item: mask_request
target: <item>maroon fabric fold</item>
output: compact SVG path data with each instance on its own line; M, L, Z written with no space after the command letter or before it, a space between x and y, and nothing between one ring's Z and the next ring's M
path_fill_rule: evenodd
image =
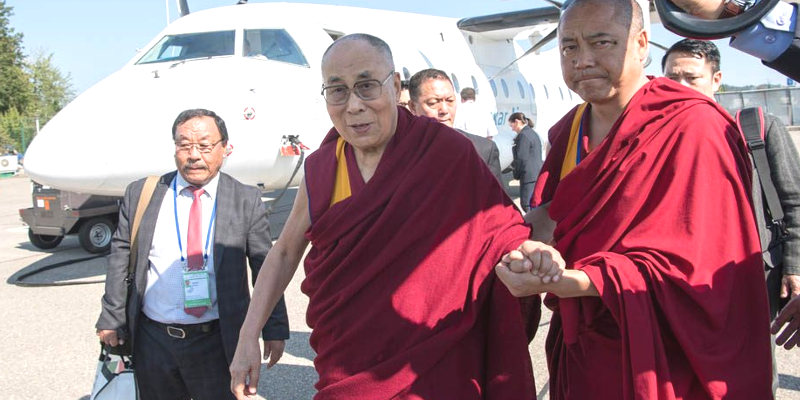
M357 193L329 208L335 170L335 143L338 133L333 129L316 152L306 161L306 177L312 226L307 235L313 246L305 260L306 278L300 289L309 296L307 323L314 329L309 342L317 353L315 365L320 377L316 399L535 399L535 391L520 305L495 276L493 268L503 254L519 245L529 235L529 228L468 140L455 131L428 118L417 118L400 108L396 133L390 142L373 177Z
M710 99L665 78L652 79L635 95L607 138L559 183L561 165L566 149L574 109L552 129L553 148L534 193L536 205L551 201L550 216L556 221L555 240L569 267L585 271L599 292L601 298L546 299L546 304L555 310L547 345L553 399L771 399L771 372L767 308L759 243L749 196L750 169L744 146L729 115Z

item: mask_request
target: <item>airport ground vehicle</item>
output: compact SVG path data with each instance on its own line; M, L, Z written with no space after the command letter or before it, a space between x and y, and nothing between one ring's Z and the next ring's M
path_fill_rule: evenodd
M32 197L33 207L19 210L20 216L25 223L29 226L28 235L30 242L36 247L42 249L52 249L59 245L65 235L77 234L82 248L90 253L96 254L105 252L110 248L111 238L116 228L122 197L93 195L59 190L43 186L33 181L32 186Z

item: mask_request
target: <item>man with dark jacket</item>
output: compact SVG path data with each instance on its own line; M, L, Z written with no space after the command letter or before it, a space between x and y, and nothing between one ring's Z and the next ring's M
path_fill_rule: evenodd
M177 170L159 178L139 225L136 254L131 254L131 229L145 181L140 180L128 186L120 211L118 228L113 238L101 314L96 326L98 335L106 345L116 346L130 340L140 399L183 399L208 400L231 399L229 365L233 357L250 299L247 271L248 260L254 281L265 258L272 245L265 205L257 188L247 186L219 171L227 154L228 133L224 121L212 111L197 109L180 113L172 127ZM264 357L270 356L270 367L281 358L289 330L285 304L282 297L262 332L265 343ZM136 263L131 292L128 296L128 266L130 257L134 257Z

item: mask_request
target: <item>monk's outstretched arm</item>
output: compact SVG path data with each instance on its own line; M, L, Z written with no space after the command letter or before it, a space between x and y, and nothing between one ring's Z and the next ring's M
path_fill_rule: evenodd
M300 184L294 205L281 235L267 256L258 275L246 318L240 331L239 341L230 367L231 377L231 389L237 399L243 400L256 394L261 364L261 354L258 340L261 330L292 278L309 242L304 235L310 226L310 217L308 211L308 201L304 179Z

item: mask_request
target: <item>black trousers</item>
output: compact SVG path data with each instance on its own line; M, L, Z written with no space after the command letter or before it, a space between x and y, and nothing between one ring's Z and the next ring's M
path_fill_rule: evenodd
M530 203L536 183L536 181L528 182L523 183L521 180L519 185L520 201L520 205L524 213L527 213L530 209Z
M141 400L218 400L235 399L230 390L230 376L229 367L225 356L221 334L218 323L211 332L188 335L183 339L172 337L163 329L144 317L138 325L133 357L135 365L136 376Z

